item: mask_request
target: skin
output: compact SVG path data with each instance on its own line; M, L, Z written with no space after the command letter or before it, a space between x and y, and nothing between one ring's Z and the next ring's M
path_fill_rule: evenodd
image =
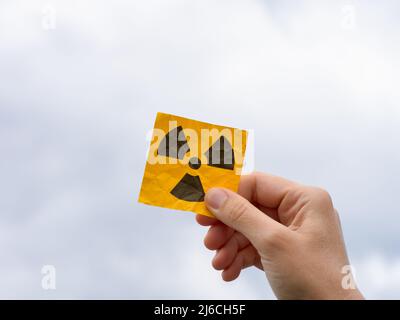
M226 281L232 281L238 278L243 269L254 266L265 272L267 278L278 299L364 299L358 288L346 289L342 286L343 273L342 268L349 264L342 233L338 214L333 205L330 195L323 189L306 186L278 177L262 173L254 173L241 177L238 194L226 189L216 188L210 189L205 198L206 205L216 218L197 215L196 220L200 225L210 227L203 243L207 248L216 252L211 265L217 270L222 270L222 278Z

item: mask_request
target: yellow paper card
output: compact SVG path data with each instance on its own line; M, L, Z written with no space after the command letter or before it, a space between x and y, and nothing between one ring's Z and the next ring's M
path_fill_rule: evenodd
M139 197L139 202L151 205L180 210L189 211L208 216L213 216L205 206L204 197L208 190L213 187L223 187L237 192L246 149L247 131L202 122L164 113L158 113L156 118L149 152Z

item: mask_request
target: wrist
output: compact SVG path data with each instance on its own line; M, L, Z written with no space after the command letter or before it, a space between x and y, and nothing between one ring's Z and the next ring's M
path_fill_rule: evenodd
M344 296L343 300L365 300L364 296L361 293L358 289L349 289L351 290L346 290L347 292Z

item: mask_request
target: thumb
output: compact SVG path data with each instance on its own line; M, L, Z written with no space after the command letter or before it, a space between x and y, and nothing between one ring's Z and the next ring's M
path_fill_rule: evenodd
M265 244L266 240L272 239L276 233L281 231L286 228L278 222L274 220L254 206L246 199L235 193L227 189L217 188L211 188L206 195L205 202L207 207L216 217L220 221L247 237L252 244L256 247Z

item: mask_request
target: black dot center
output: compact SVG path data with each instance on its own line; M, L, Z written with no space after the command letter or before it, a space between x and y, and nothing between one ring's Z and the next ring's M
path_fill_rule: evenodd
M199 158L195 157L194 157L189 160L189 164L190 168L194 169L195 170L199 169L201 166L201 162Z

